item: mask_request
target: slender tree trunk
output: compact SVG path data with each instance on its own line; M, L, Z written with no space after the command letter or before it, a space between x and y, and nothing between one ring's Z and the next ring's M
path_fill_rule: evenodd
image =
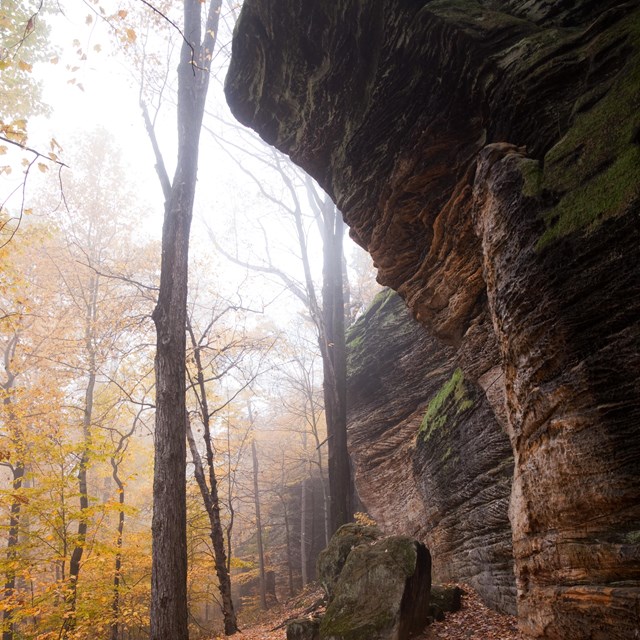
M21 505L21 501L16 497L12 502L11 506L7 545L7 553L8 569L6 575L6 580L4 590L4 598L10 600L14 594L16 585L16 573L15 566L18 560L17 547L19 540L19 532ZM13 608L9 607L4 609L3 618L3 640L13 640L14 635ZM21 462L17 462L13 470L13 476L12 485L14 496L18 494L23 485L23 481L25 473L25 465Z
M19 541L19 531L21 507L21 502L18 497L18 493L22 487L25 470L24 462L18 460L12 468L12 486L14 493L14 498L11 504L6 556L8 569L5 574L5 584L4 595L5 599L10 600L14 594L16 585L17 546ZM7 378L2 387L4 394L3 403L7 411L9 424L15 421L15 417L11 408L12 398L10 393L15 383L16 375L12 369L12 362L21 336L17 331L8 341L3 356L3 363ZM14 632L13 614L14 610L12 606L5 606L3 614L3 640L13 640ZM12 439L15 446L20 452L20 432L14 434Z
M221 598L221 605L224 621L225 635L229 636L238 632L237 620L231 594L231 584L225 550L225 539L220 517L220 511L217 487L214 470L210 469L209 477L214 479L211 490L207 485L204 470L191 428L187 423L187 437L195 469L194 474L209 518L210 530L210 536L214 551L214 562L218 579Z
M290 597L294 597L295 593L293 575L293 556L291 546L291 538L290 531L289 516L284 497L281 496L283 507L285 530L285 535L286 551L288 574L288 579L289 593Z
M238 631L237 620L231 594L230 568L225 552L225 537L220 515L220 504L211 431L209 406L200 346L195 336L190 322L187 318L187 329L191 342L196 370L196 385L195 389L203 428L209 484L207 485L205 474L201 459L187 417L187 437L195 469L196 478L210 522L210 536L214 550L214 562L218 579L225 630L225 635L232 635Z
M151 640L188 640L186 510L186 405L185 400L186 314L189 238L195 194L200 133L210 73L210 63L217 34L221 0L211 0L203 36L201 20L202 3L198 0L184 0L184 36L178 73L178 158L173 181L169 184L163 163L157 166L166 201L162 240L160 287L157 304L152 315L157 331L157 349L155 361L156 383L156 417L152 536L152 584L150 620Z
M226 419L227 433L227 462L227 476L229 479L227 486L228 518L228 523L225 530L227 545L227 571L229 574L231 570L232 546L231 536L235 518L235 509L233 503L233 491L231 455L230 428L229 419L228 414Z
M300 521L301 532L300 537L301 569L302 588L304 588L308 582L307 559L307 544L306 531L307 509L307 480L304 476L301 483L301 498Z
M85 347L88 358L88 378L85 393L82 429L82 450L78 470L78 484L80 513L77 530L76 542L69 563L69 580L65 596L65 619L62 630L61 637L66 637L68 631L73 630L76 625L77 588L82 558L86 542L88 527L87 513L89 506L87 474L91 447L91 429L96 379L96 357L94 328L97 314L97 306L99 285L98 276L94 274L90 278L88 290L88 299L86 303L85 326Z
M261 516L260 509L259 489L258 476L259 473L257 451L254 439L252 441L253 480L254 490L254 496L257 536L257 541L259 560L260 588L260 603L263 610L267 610L266 589L266 580L265 563L263 542Z
M320 452L318 452L318 460L323 500L323 513L324 535L324 539L325 547L328 546L330 540L329 503L329 498L327 488L327 483L322 466L322 458Z
M119 634L120 602L120 593L122 558L123 535L125 520L124 506L125 502L125 495L124 484L118 474L118 464L114 458L110 458L113 471L112 476L117 486L119 506L116 551L114 569L112 611L113 620L111 627L111 640L118 640Z
M321 349L323 360L325 409L328 435L328 457L330 500L330 530L333 534L339 527L352 519L352 483L347 443L346 398L346 358L342 264L342 253L343 223L341 214L327 197L324 208L323 281L323 314L324 334Z

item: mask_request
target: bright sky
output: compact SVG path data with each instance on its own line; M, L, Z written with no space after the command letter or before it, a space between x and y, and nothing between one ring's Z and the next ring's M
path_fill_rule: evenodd
M121 147L130 177L135 182L137 194L151 213L141 228L149 237L160 238L164 202L154 167L155 161L138 104L137 70L123 51L108 54L114 46L108 25L94 18L90 26L86 24L92 6L80 0L67 0L61 4L65 11L46 18L51 23L51 42L60 51L58 64L43 63L35 66L33 73L43 81L44 99L52 108L52 116L32 118L29 123L30 145L48 152L49 141L53 136L63 148L69 149L75 137L100 126L110 130ZM209 133L202 131L199 182L192 236L192 260L202 260L213 253L202 220L215 227L222 245L233 252L233 241L230 236L233 215L239 213L244 222L239 235L245 245L244 254L256 262L260 260L264 249L263 233L258 224L264 224L273 240L271 250L275 261L288 271L300 273L300 265L294 254L297 244L291 226L282 215L264 215L275 208L259 196L257 188L212 139ZM170 177L173 173L175 128L175 111L170 103L161 112L158 134ZM222 77L212 78L209 93L210 109L226 121L233 122L222 92ZM246 280L246 272L220 257L218 267L223 270L227 282ZM107 14L116 14L124 3L112 0L101 0ZM311 246L318 279L322 263L319 242ZM270 291L263 283L256 287L270 299L282 288L279 283ZM210 128L223 129L218 120L204 116ZM227 129L226 135L236 136L236 144L245 145L236 135ZM345 248L350 252L352 243L345 238ZM78 48L87 55L83 61L77 53ZM244 158L243 165L250 165L252 160ZM29 187L33 190L38 183L35 179ZM268 182L266 174L260 178Z

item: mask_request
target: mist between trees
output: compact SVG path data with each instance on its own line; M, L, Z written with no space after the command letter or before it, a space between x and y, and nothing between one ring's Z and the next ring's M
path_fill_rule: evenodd
M345 240L341 216L327 196L289 160L231 121L221 92L238 3L65 2L11 1L2 4L0 143L2 186L0 197L0 346L2 356L0 426L2 577L3 640L23 638L194 638L233 633L259 610L300 591L314 578L315 558L334 529L354 511L346 445L345 332L378 290L368 256ZM67 104L50 100L52 77L62 93L87 101L95 84L113 82L113 68L121 73L112 91L121 91L135 139L133 150L121 126L96 113L102 124L74 122L75 134L64 133ZM30 134L35 118L47 139Z

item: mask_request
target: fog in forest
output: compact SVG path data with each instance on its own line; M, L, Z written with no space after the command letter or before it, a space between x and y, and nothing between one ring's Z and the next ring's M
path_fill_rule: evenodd
M160 287L163 219L175 185L180 144L178 64L184 52L182 3L97 0L8 0L2 3L0 189L0 344L2 350L0 440L1 490L0 521L3 639L34 638L149 638L152 595L152 535L157 396L155 311ZM225 103L223 88L233 26L241 6L224 1L220 7L213 49L203 49L202 60L210 79L203 113L189 257L186 309L184 397L187 425L171 423L186 450L186 601L190 638L212 638L231 625L219 576L226 570L235 612L243 625L276 600L300 593L315 576L315 558L330 536L328 448L323 389L326 328L323 318L323 243L331 231L342 245L340 286L344 299L344 334L380 291L369 256L351 241L332 202L303 171L234 120ZM210 3L196 3L204 24Z

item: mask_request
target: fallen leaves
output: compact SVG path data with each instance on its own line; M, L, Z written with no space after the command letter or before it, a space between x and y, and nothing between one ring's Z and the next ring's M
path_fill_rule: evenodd
M429 626L416 640L523 640L517 628L516 618L490 609L482 603L477 593L470 587L466 585L460 585L465 593L462 599L462 608L459 612L446 614L445 620L441 622L436 622Z
M462 599L462 608L459 612L446 614L445 621L432 623L416 640L523 640L518 631L515 617L499 613L490 609L483 604L475 591L467 585L460 585L465 593ZM300 616L310 601L304 603L297 599L266 612L262 623L242 628L240 636L243 640L284 640L286 636L286 628L274 629L285 620Z

